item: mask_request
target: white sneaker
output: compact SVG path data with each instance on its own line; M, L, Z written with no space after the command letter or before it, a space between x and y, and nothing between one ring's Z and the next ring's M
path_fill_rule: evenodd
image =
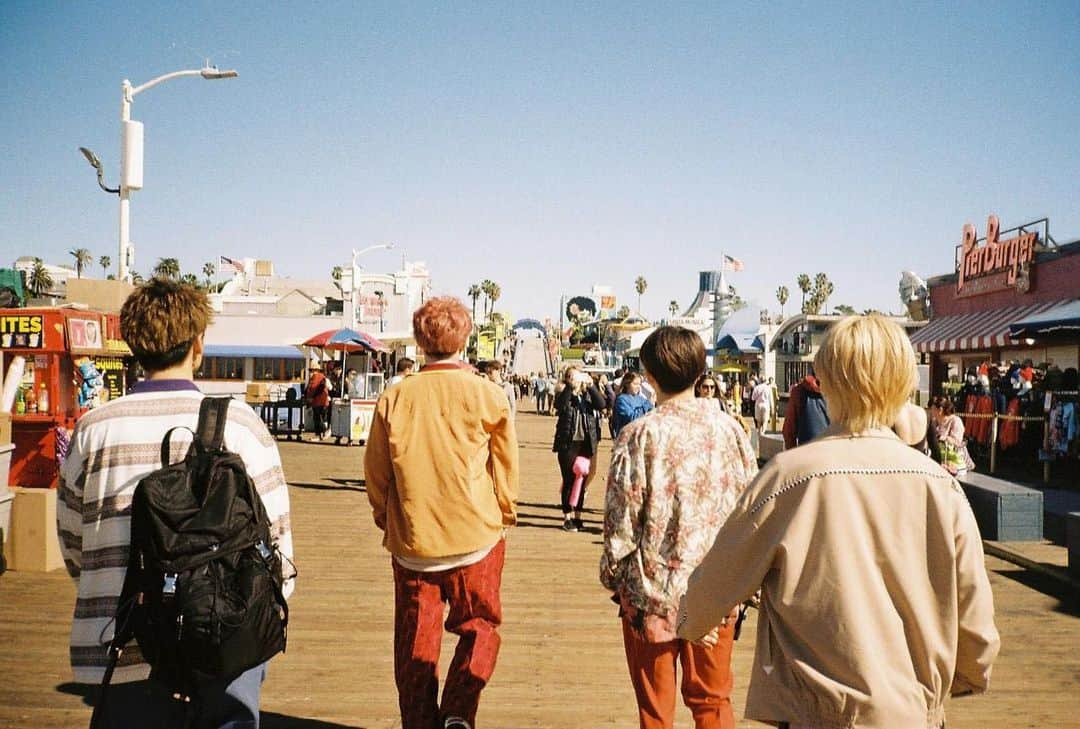
M459 717L447 717L443 725L444 729L472 729L471 725L464 719Z

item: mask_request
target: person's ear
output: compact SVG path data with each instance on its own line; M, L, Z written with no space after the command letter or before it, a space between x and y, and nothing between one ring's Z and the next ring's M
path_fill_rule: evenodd
M192 366L193 372L198 370L202 363L204 355L204 343L205 331L196 336L192 344Z

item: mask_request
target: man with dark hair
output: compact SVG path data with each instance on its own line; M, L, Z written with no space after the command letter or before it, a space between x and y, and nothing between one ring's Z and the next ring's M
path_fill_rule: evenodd
M107 649L115 631L114 618L126 571L131 531L129 506L136 486L143 477L161 467L161 439L173 428L171 461L177 462L187 449L197 423L202 397L192 378L203 356L205 331L212 314L205 292L170 280L154 279L130 294L121 311L121 333L148 376L130 388L129 394L82 415L72 434L69 453L61 469L57 509L57 521L62 553L69 573L77 580L77 596L71 633L70 656L76 682L100 683L108 660ZM223 437L226 449L240 456L257 488L271 523L271 534L287 564L292 555L288 493L276 444L259 418L248 406L230 407ZM182 727L186 712L165 687L147 679L149 670L136 646L128 646L112 680L109 709L104 718L106 727ZM244 673L229 684L212 683L200 688L197 727L257 727L265 663ZM293 579L286 573L285 596L293 590Z
M511 418L516 417L516 411L517 403L515 391L513 384L503 379L502 375L503 369L503 365L501 361L496 359L484 363L482 370L485 377L497 385L501 387L506 394L510 405L511 414Z
M648 417L638 418L624 427L612 453L605 507L603 551L600 564L600 579L619 603L625 652L639 709L640 727L657 729L673 727L677 688L676 663L682 665L682 697L693 713L695 726L734 729L735 721L730 699L732 687L731 661L734 621L726 621L694 644L676 637L676 612L691 572L704 557L719 530L757 470L755 454L741 425L723 411L717 398L696 398L693 385L705 368L705 349L699 334L687 329L665 325L653 332L641 347L641 362L657 393L657 407Z
M413 373L415 365L415 361L407 357L398 358L395 368L395 375L388 381L388 386L397 384Z

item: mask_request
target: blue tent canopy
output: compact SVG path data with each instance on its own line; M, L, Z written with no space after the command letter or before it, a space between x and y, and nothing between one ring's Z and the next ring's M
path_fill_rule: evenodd
M754 333L746 333L742 334L727 334L722 336L717 340L716 347L717 351L721 351L731 354L745 354L750 355L762 353L764 349L761 337Z
M204 356L211 357L240 357L273 358L304 360L304 353L297 347L283 345L279 346L271 345L241 345L207 344L204 349Z
M1041 335L1075 332L1080 331L1080 299L1060 304L1037 314L1032 314L1009 325L1009 331L1010 337L1016 339Z

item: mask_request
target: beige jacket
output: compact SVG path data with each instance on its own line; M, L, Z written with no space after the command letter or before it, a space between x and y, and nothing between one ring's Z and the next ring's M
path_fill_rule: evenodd
M858 437L829 434L774 458L743 494L707 556L693 574L680 610L679 637L697 639L761 586L762 598L746 716L761 721L786 721L822 729L874 728L915 729L941 726L947 696L985 691L1000 643L979 532L967 501L957 482L929 458L902 443L890 430L879 429Z
M518 450L515 428L506 394L497 385L455 365L434 364L385 391L377 402L364 457L366 487L376 525L385 532L383 544L394 555L418 558L436 558L465 554L496 544L504 529L516 523L516 501L518 493Z

